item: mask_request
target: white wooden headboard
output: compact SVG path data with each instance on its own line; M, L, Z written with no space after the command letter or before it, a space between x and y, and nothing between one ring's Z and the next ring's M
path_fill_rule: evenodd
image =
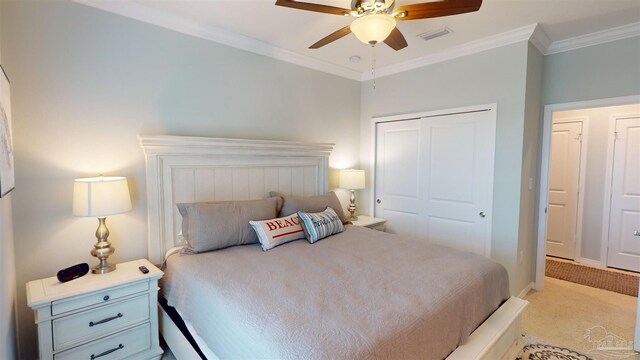
M270 191L277 191L295 196L310 196L322 194L328 191L328 159L334 144L194 137L159 135L140 135L139 140L146 158L146 175L148 210L148 259L156 264L162 263L165 252L175 246L182 245L177 236L181 227L181 217L175 204L183 202L242 200L261 199L267 197Z

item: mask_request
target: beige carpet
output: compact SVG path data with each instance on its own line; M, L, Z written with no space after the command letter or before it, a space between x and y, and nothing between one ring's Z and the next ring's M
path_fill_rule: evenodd
M592 287L598 288L632 296L638 296L638 287L640 279L640 275L632 273L592 267L572 262L547 258L545 272L546 276L568 281Z
M524 346L521 352L515 360L529 360L533 359L548 360L596 360L588 356L567 348L544 344L531 344Z
M554 344L559 344L587 355L597 360L622 359L640 359L637 354L621 348L625 346L619 346L617 353L611 352L602 352L602 347L597 343L601 338L608 336L619 340L619 344L627 346L633 341L636 315L637 298L552 278L546 276L544 292L532 291L524 298L530 302L523 315L523 331L532 336L545 339Z

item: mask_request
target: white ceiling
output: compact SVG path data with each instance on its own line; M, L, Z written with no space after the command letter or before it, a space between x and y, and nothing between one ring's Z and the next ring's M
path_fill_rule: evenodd
M192 33L222 34L226 38L239 36L241 41L261 48L260 53L284 52L312 62L317 61L348 72L363 74L370 72L374 50L377 67L387 67L435 54L475 41L536 23L542 28L550 40L554 42L621 26L640 22L640 0L485 0L478 12L439 18L398 22L398 27L406 37L409 47L396 52L382 43L374 49L360 42L351 34L320 49L310 50L308 46L332 32L349 24L352 18L274 6L275 0L136 0L132 1L108 0L76 0L86 4L176 29L190 27ZM415 35L438 29L446 25L454 33L426 42ZM351 0L305 0L311 2L349 8ZM413 0L396 0L398 5L425 2ZM362 58L359 63L351 63L348 58L356 54ZM202 36L213 39L217 36Z

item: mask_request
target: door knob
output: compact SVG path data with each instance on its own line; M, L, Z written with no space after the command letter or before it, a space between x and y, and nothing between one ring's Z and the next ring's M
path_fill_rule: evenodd
M640 230L635 230L633 235L636 236L640 236Z
M379 199L376 200L377 204L381 204L382 201Z
M482 210L479 214L479 215L481 218L485 218L486 217L486 213L483 211Z

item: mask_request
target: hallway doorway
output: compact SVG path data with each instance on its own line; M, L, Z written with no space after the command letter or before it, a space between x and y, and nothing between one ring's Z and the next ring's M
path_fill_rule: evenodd
M640 96L622 98L546 106L543 127L538 235L538 246L536 268L536 289L542 290L545 271L545 256L553 256L600 268L611 267L640 272L640 238L635 235L640 228Z

